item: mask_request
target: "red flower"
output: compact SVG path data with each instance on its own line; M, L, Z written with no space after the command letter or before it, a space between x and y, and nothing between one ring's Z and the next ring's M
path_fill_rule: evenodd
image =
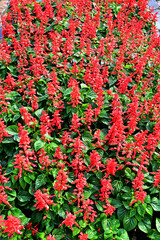
M61 129L61 124L63 121L61 119L60 114L60 110L55 110L55 111L52 117L53 117L52 122L52 126L55 126L59 129Z
M75 213L76 214L80 213L78 212L83 212L84 214L83 218L85 222L88 218L91 222L93 222L95 217L97 217L96 213L97 213L92 206L89 206L93 204L93 201L89 199L86 200L82 199L82 204L81 208L83 208Z
M51 133L51 122L50 118L46 112L44 111L43 110L42 115L40 119L42 122L40 126L40 131L42 136L43 137L41 138L45 140L45 135L48 134L50 135Z
M24 149L24 153L29 147L30 149L30 138L28 137L29 133L26 129L25 131L24 128L19 122L18 125L19 128L18 129L19 134L18 135L20 138L19 147Z
M44 166L40 169L42 170L46 167L48 167L51 163L50 158L49 160L49 156L47 156L45 151L44 148L41 148L41 151L38 152L39 156L39 163L43 165Z
M104 151L106 150L102 147L101 146L102 144L106 142L106 141L101 140L100 137L100 132L101 132L99 128L97 131L95 131L93 139L97 139L97 142L94 144L92 144L93 146L98 147L104 150Z
M83 119L85 122L85 123L89 129L90 130L91 130L90 127L91 123L96 120L93 120L94 110L93 112L91 104L89 104L87 110L85 112L85 118Z
M159 187L160 181L160 168L156 171L158 172L151 173L155 175L154 178L154 183L153 187Z
M106 179L104 178L101 182L102 187L100 191L101 191L100 196L100 198L98 198L102 201L106 201L109 197L110 192L111 194L111 190L113 190L111 183L111 179Z
M135 202L140 201L143 203L144 203L145 198L147 195L147 193L145 191L141 190L140 191L136 191L135 194L135 196L136 200L134 200L128 205L130 206L134 204Z
M32 230L32 234L34 237L37 232L38 232L38 227L37 229L38 224L33 227L32 228L32 223L27 223L26 226L27 229Z
M80 134L79 130L77 129L83 124L81 123L80 122L81 119L79 119L77 113L74 113L72 119L72 124L70 126L70 131L74 130L72 131L74 132L78 132Z
M49 199L53 196L51 196L47 193L45 193L43 194L40 189L36 191L34 195L35 196L35 200L38 202L32 207L37 207L35 208L40 210L38 211L40 211L45 208L47 212L49 210L49 206L47 205L54 205L54 204L53 200Z
M55 182L54 186L52 187L54 187L56 191L60 191L65 190L70 186L65 184L68 182L67 177L68 177L67 172L64 171L64 169L60 169L62 170L59 170L58 175L56 178L57 182Z
M118 170L116 169L118 165L115 159L110 158L110 159L107 160L106 169L101 171L106 171L107 174L104 176L107 177L111 174L111 175L115 175L116 171Z
M35 127L32 125L36 125L37 124L37 120L34 118L33 118L31 114L27 112L29 111L25 110L27 109L23 107L21 109L20 107L20 112L22 115L24 121L27 126L30 126Z
M3 186L0 186L0 204L3 203L11 207L12 207L8 201L7 200L7 194L6 194Z
M17 153L14 157L15 157L15 162L11 163L15 165L14 168L18 168L19 169L19 173L18 174L15 178L16 180L18 177L21 178L23 169L27 171L32 172L32 170L28 167L32 166L36 166L34 164L30 162L27 156L21 155L22 151L20 151L18 155Z
M78 235L79 239L80 240L87 240L88 236L87 234L83 234L81 231L79 237Z
M2 231L2 226L4 226L4 223L5 221L1 215L0 217L0 231Z
M78 100L81 100L79 89L78 85L74 85L73 88L72 92L71 93L71 102L68 104L72 104L72 107L76 107L79 103L82 103Z
M5 129L6 125L5 125L3 120L1 118L0 121L0 144L2 142L4 137L10 137L8 133Z
M70 135L67 131L65 131L62 136L62 139L59 140L61 140L64 147L65 149L68 143L69 143Z
M47 238L46 240L55 240L57 239L53 236L55 235L51 236L51 233Z
M20 219L17 218L12 215L9 215L7 218L7 220L5 220L4 225L6 228L3 232L4 233L9 232L8 235L8 237L13 237L13 233L16 232L14 233L23 234L21 233L23 232L19 231L25 227L21 225L21 223Z
M89 166L89 170L95 171L97 169L98 172L100 169L100 167L104 166L103 165L101 162L101 158L98 152L95 151L97 150L92 150L92 153L90 153L90 162L91 162ZM92 170L95 166L97 168L93 170Z
M79 227L79 225L75 222L76 216L71 213L70 213L66 211L67 216L66 219L58 226L61 227L64 223L66 226L70 226L72 231L73 231L73 228L72 227L74 224Z
M110 204L107 200L106 202L106 207L104 204L103 207L105 208L104 212L107 216L109 213L110 217L116 209L116 208L111 205Z
M79 207L80 201L80 197L84 197L84 195L82 195L85 186L89 187L89 184L88 186L87 182L86 178L85 178L83 173L79 173L81 174L78 174L78 178L73 182L72 183L72 184L76 183L76 189L74 189L74 191L73 195L77 195L78 205L78 209Z

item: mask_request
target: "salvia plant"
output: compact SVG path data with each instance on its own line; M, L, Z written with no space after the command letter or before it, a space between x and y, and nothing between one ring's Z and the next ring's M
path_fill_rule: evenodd
M58 240L63 239L70 240L105 239L128 240L134 238L137 233L145 239L160 240L160 106L160 39L156 24L156 15L149 9L147 0L11 0L7 13L2 17L3 29L3 39L0 44L0 185L0 234L4 240L9 238L13 240Z

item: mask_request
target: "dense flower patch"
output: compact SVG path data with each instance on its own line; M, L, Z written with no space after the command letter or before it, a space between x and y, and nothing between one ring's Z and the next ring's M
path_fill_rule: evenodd
M4 239L34 239L57 240L64 239L68 240L107 239L127 240L138 231L155 240L160 238L160 201L159 197L160 179L160 74L160 39L155 24L156 16L147 7L148 1L124 0L67 0L50 0L11 0L7 15L3 19L3 40L0 44L0 152L1 156L0 165L0 232Z

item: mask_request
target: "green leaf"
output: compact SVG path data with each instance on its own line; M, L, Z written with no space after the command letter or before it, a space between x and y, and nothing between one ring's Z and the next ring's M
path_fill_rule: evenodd
M145 217L146 218L142 218L144 219L140 222L138 224L139 229L143 232L148 233L151 228L151 222L149 218Z
M24 190L20 191L19 192L17 196L17 197L20 202L25 202L30 200L31 199L31 195L26 191L22 191Z
M146 211L146 207L144 205L140 205L139 207L138 205L137 211L139 214L140 215L144 217Z
M44 174L42 174L38 176L35 183L35 190L36 190L41 187L41 186L46 184L47 180L46 175Z
M52 142L51 142L49 146L49 148L54 150L54 149L58 147L58 145L56 143Z
M85 88L89 88L86 84L82 83L80 85L82 89Z
M153 214L153 208L149 205L147 205L146 210L147 213L152 216Z
M79 224L81 228L85 228L87 226L87 222L83 220L81 220L80 219Z
M43 142L40 140L39 140L35 142L34 145L35 151L37 151L41 149L43 146L44 148L44 142Z
M137 220L133 217L130 218L128 215L124 217L123 222L124 227L127 231L131 231L132 230L136 227L137 223Z
M128 211L124 206L120 206L122 207L118 208L117 212L118 218L120 221L124 221L122 220L128 215Z
M111 230L104 232L104 240L109 240L113 239L113 232L112 234Z
M18 126L14 125L10 125L12 126L8 126L8 127L4 129L7 130L8 134L11 135L18 135L18 130L17 132Z
M80 229L78 227L74 227L73 230L73 237L79 234L80 233Z
M20 179L19 177L19 182L21 187L24 189L26 188L26 183L23 179L22 176Z
M104 231L110 230L108 224L108 219L107 218L103 218L101 221L102 225Z
M44 109L42 108L40 109L39 109L35 111L35 115L40 119L41 116Z
M91 98L89 99L93 99L97 98L97 94L91 89L88 91L87 92L87 97Z
M160 239L160 233L159 233L154 229L152 233L153 234L148 235L149 239L158 240Z
M130 217L131 217L135 216L136 212L136 209L134 208L132 209L131 209L130 213Z
M118 199L113 199L111 203L111 205L115 207L116 208L118 208L122 206L122 202Z
M156 227L158 232L160 232L160 219L158 218L156 218Z
M92 133L86 132L85 131L83 135L82 133L82 140L85 142L91 142L93 138L91 134Z
M151 202L151 205L155 211L160 211L160 200L155 197L154 197Z
M31 183L31 179L29 177L25 176L24 177L24 181L29 184Z
M131 200L132 198L132 193L130 192L126 192L128 193L124 193L122 196L123 199L127 200Z
M45 95L38 98L37 102L40 102L46 99L48 99L48 94L45 94Z
M19 116L21 115L16 114L15 116L14 114L13 121L14 122L21 117Z
M63 218L67 217L66 216L65 212L61 207L58 212L58 215Z
M63 95L65 100L66 97L67 99L67 96L71 94L73 90L71 89L73 88L68 88L64 91Z
M115 180L112 182L112 186L114 190L114 193L120 192L123 186L123 183L121 181Z
M90 229L86 231L86 234L88 234L88 239L97 239L96 232L97 231L90 230Z
M127 231L124 229L120 229L122 228L118 229L118 234L117 232L118 236L119 234L120 240L129 240L129 237Z
M150 203L151 202L151 198L148 194L145 198L145 202L148 203Z
M100 202L96 204L96 208L100 211L103 212L103 210L104 210L102 206L104 204L100 204L102 203Z

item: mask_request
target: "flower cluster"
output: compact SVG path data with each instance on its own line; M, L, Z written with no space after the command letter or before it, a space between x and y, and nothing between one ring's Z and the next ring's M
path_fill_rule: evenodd
M138 228L153 239L158 235L158 227L154 230L154 216L153 211L159 210L160 166L159 160L160 138L160 82L159 78L160 56L160 37L155 25L156 15L148 9L148 0L139 1L135 0L39 0L11 0L7 13L2 18L3 28L2 32L3 38L0 44L0 133L0 231L4 236L4 240L8 237L26 239L44 239L48 240L61 239L123 239L129 231Z

